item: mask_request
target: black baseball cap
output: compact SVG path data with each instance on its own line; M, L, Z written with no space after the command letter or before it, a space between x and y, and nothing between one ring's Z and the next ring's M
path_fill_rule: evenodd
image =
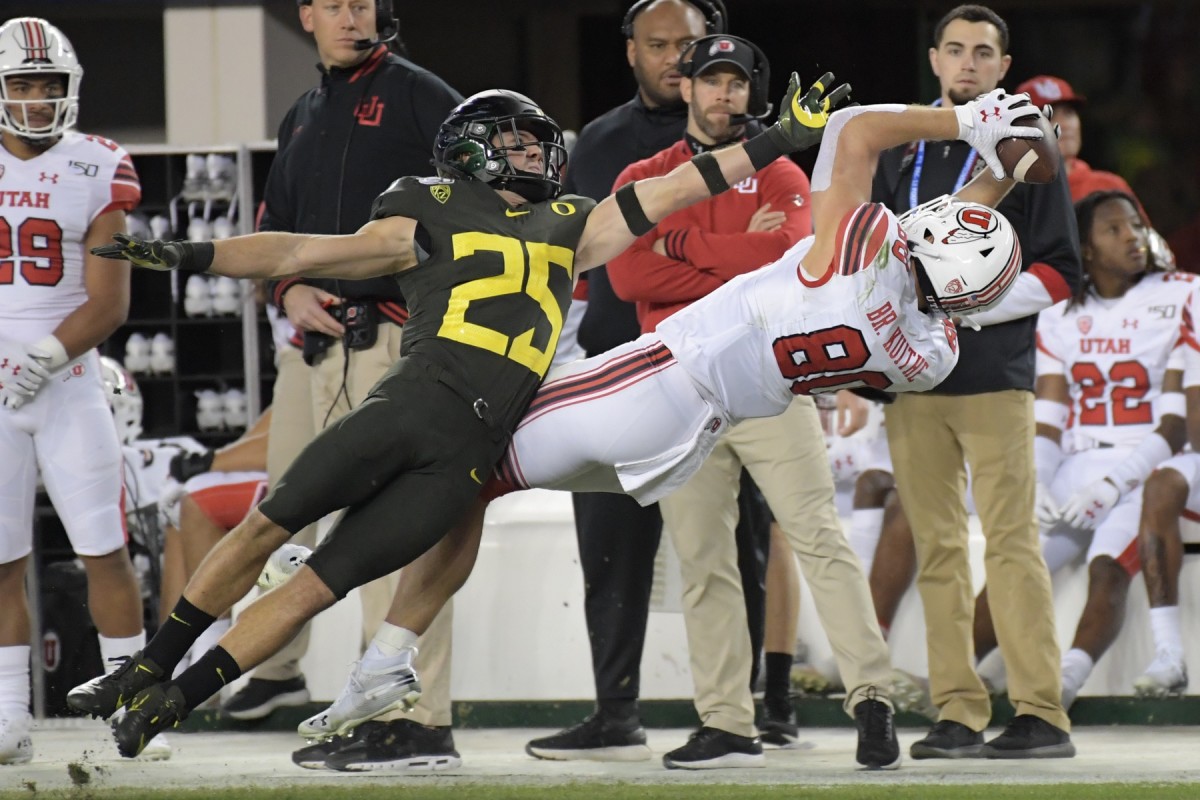
M713 66L719 63L729 63L739 68L748 80L752 77L756 59L751 49L745 42L729 36L719 35L707 38L712 40L701 42L691 60L690 76L697 77Z

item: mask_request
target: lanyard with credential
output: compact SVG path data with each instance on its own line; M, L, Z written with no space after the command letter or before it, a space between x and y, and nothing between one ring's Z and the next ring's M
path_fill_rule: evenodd
M920 204L918 198L918 190L925 156L926 140L921 140L918 145L917 153L915 157L909 195L909 208L915 208ZM952 193L956 192L963 187L971 175L979 154L972 148L959 174ZM941 106L941 98L937 98L932 105Z

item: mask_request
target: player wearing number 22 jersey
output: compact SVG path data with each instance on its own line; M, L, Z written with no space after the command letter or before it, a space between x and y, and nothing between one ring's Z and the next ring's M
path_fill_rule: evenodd
M812 245L812 236L799 242L774 263L737 278L661 322L655 331L606 353L553 370L531 404L497 470L496 494L515 488L624 492L649 505L682 484L702 463L726 427L744 419L780 415L796 394L820 394L861 386L893 392L929 390L943 380L958 362L957 334L951 321L944 314L919 312L905 233L893 213L879 204L865 204L846 216L839 227L838 250L821 278L808 279L799 264Z

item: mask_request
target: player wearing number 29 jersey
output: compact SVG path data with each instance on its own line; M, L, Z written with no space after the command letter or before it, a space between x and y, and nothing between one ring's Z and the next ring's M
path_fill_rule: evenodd
M957 332L945 314L919 312L906 235L894 215L880 204L864 204L846 216L839 230L838 250L821 279L808 279L798 265L813 244L812 236L800 241L775 263L735 279L662 321L655 331L607 353L553 370L535 397L496 473L501 482L513 487L534 487L583 491L622 491L649 505L679 486L699 467L726 428L744 419L780 415L796 394L824 393L863 386L893 392L926 390L938 384L957 364Z
M119 145L99 137L68 130L56 144L34 158L22 160L0 147L0 316L6 321L3 337L31 343L54 331L57 325L88 298L84 283L84 238L93 220L113 210L131 211L140 201L139 180L128 155Z

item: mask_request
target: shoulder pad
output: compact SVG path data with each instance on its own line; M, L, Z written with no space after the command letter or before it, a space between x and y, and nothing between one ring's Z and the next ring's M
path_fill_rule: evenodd
M418 182L423 185L429 185L452 184L455 182L453 178L435 177L423 177L418 179ZM391 186L395 187L399 180Z

